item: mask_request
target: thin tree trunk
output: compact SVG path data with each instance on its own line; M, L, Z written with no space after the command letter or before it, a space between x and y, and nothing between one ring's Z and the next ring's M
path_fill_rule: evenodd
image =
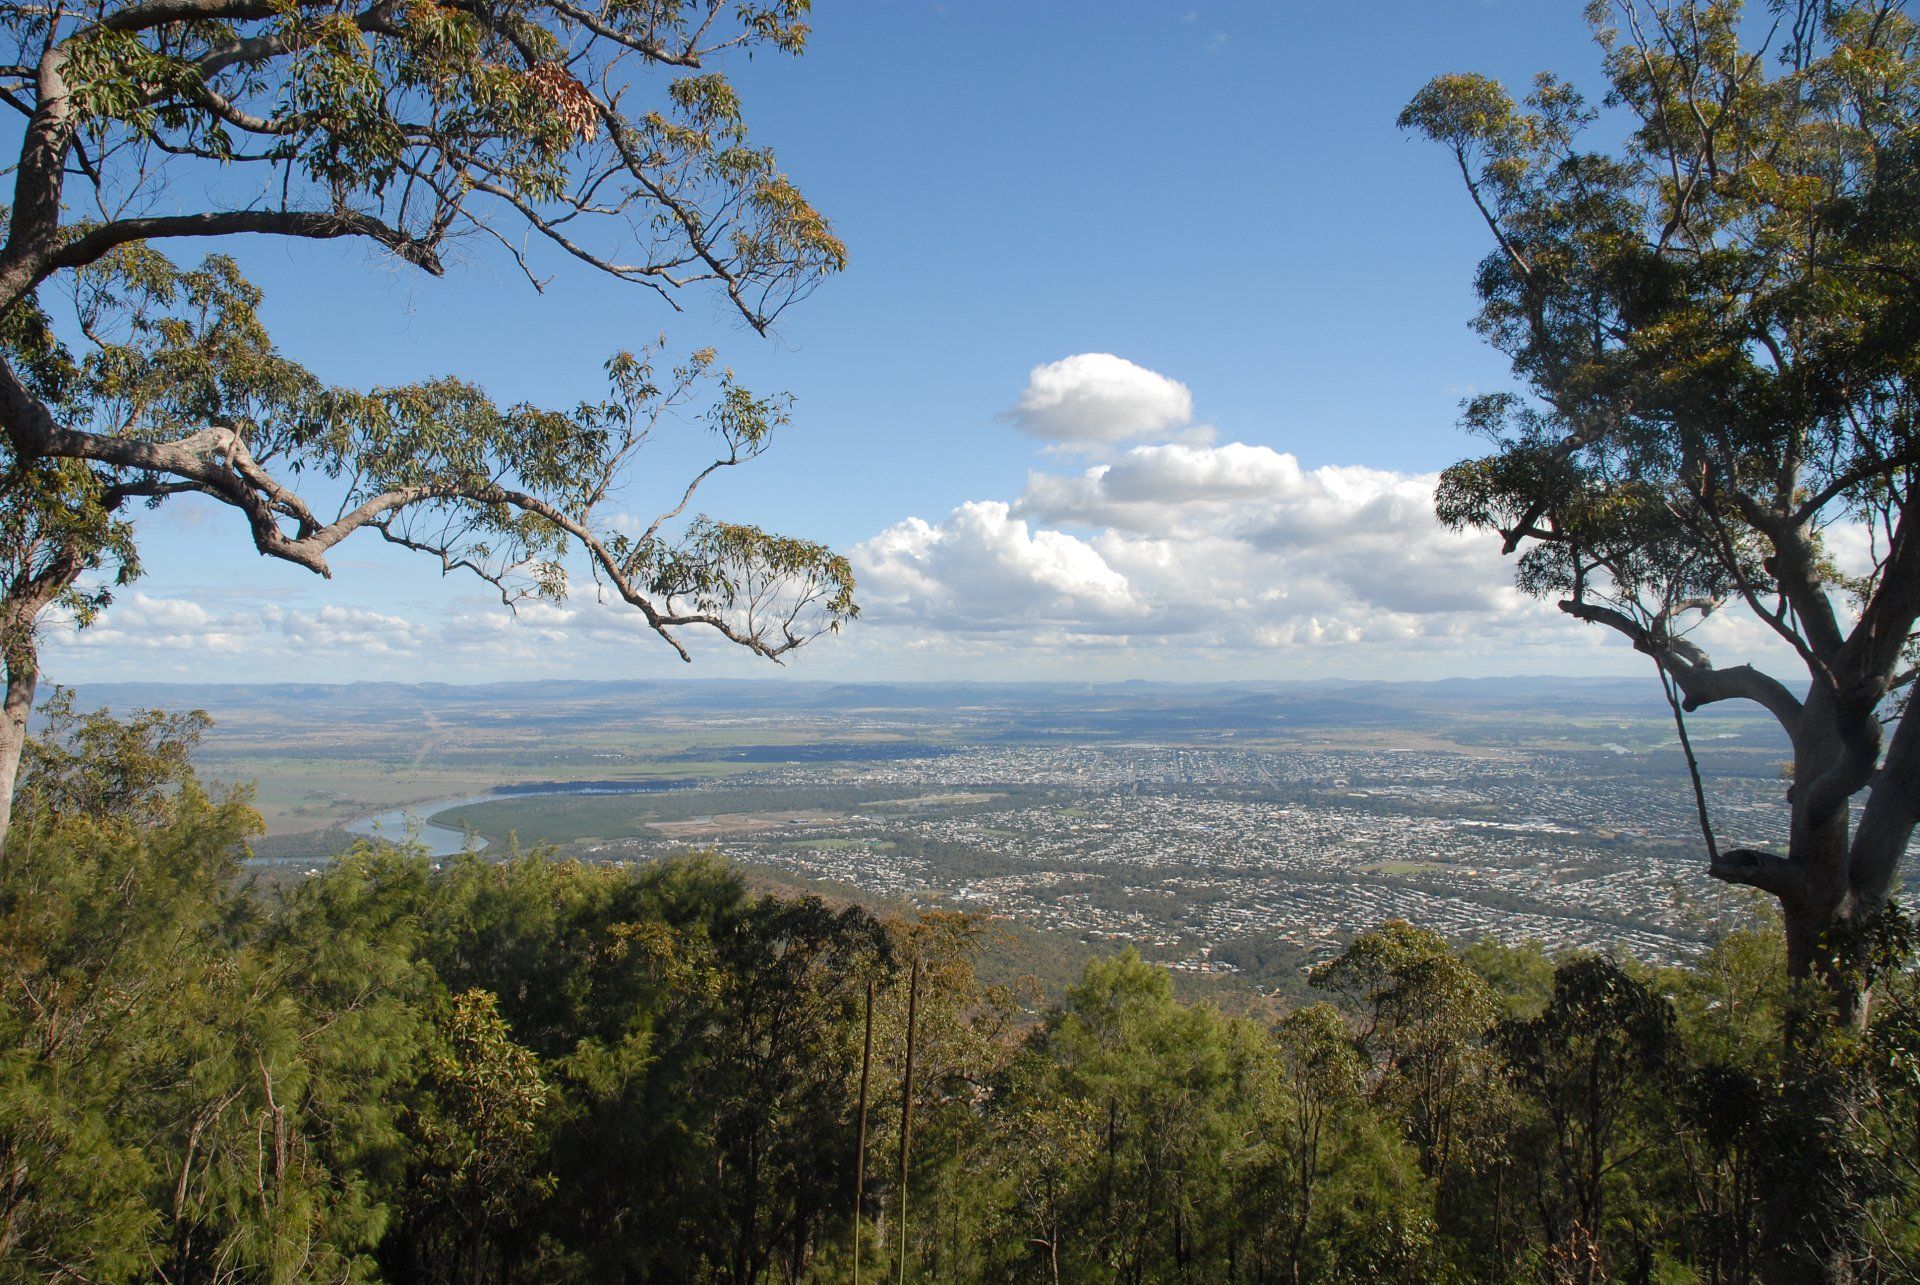
M860 1273L864 1171L867 1147L869 1084L872 1050L874 986L870 975L865 984L865 1011L862 1065L858 1098L855 1186L853 1207L852 1268L852 1285L859 1285Z
M750 1126L747 1132L743 1194L736 1236L734 1280L746 1285L756 1277L754 1244L757 1238L760 1157L758 1129Z
M39 677L35 644L31 636L31 615L24 623L16 621L8 632L16 634L5 643L6 680L3 701L0 705L0 855L4 855L18 777Z
M1600 1266L1603 1203L1605 1135L1602 1117L1600 1056L1597 1050L1588 1059L1587 1105L1588 1111L1585 1134L1587 1166L1585 1189L1582 1200L1582 1219L1584 1223L1583 1280L1592 1285Z
M1493 1264L1504 1264L1506 1260L1505 1227L1506 1211L1505 1207L1506 1185L1510 1161L1505 1155L1496 1162L1493 1229L1494 1245Z
M56 545L37 571L12 579L0 601L0 660L6 670L4 697L0 699L0 857L4 854L11 821L17 781L39 678L37 624L43 610L76 582L89 565L89 556L81 546L70 541Z
M909 1158L913 1097L913 1082L918 985L920 976L920 960L917 952L911 963L902 1090L902 1114L899 1156L899 1210L897 1280L903 1285L906 1279L908 1240Z
M1678 738L1688 770L1694 797L1698 822L1706 848L1710 867L1719 865L1720 859L1718 847L1711 822L1709 808L1699 765L1692 746L1685 720L1683 706L1676 684L1665 668L1656 661L1655 667L1675 722Z

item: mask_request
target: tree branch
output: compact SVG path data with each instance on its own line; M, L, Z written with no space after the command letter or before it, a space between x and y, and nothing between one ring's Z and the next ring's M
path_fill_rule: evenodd
M1805 872L1789 859L1757 849L1737 848L1721 852L1708 871L1712 877L1727 883L1757 888L1784 899L1802 893L1806 884Z
M1682 709L1691 712L1707 704L1734 699L1750 700L1766 708L1792 737L1798 731L1803 705L1781 682L1748 664L1721 670L1712 666L1703 650L1680 638L1657 638L1651 631L1620 611L1586 602L1562 600L1558 609L1584 622L1604 625L1626 636L1637 650L1652 657L1673 679L1685 696Z
M269 0L147 0L147 2L128 6L105 16L99 23L100 28L122 32L136 32L175 22L210 21L247 21L271 18L284 7ZM315 0L301 0L311 8Z
M399 257L437 277L445 273L434 246L415 239L373 217L353 211L320 212L255 210L122 219L98 226L59 247L50 257L46 271L84 266L95 261L118 246L136 241L181 237L219 236L244 233L288 236L308 239L369 238L387 247Z

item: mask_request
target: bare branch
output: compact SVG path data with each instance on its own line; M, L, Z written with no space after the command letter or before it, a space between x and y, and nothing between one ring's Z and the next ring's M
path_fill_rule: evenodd
M1806 885L1806 873L1789 859L1757 849L1738 848L1722 851L1707 871L1711 876L1727 883L1757 888L1777 896L1790 897L1800 893Z
M1560 610L1587 623L1602 624L1626 636L1637 650L1652 657L1674 680L1684 695L1683 709L1690 712L1708 704L1735 699L1751 700L1767 709L1791 736L1798 732L1803 704L1777 680L1750 665L1721 669L1713 667L1703 651L1683 638L1657 638L1650 630L1620 611L1591 603L1563 600L1558 605Z
M237 234L266 234L308 239L369 238L387 247L399 257L437 277L445 273L435 248L364 214L351 211L319 212L253 210L122 219L98 226L69 241L50 256L47 271L82 266L96 261L114 248L137 241L182 237L204 237Z

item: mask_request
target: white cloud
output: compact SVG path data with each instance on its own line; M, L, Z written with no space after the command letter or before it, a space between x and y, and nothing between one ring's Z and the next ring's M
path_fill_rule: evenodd
M944 630L995 631L1066 622L1091 627L1123 616L1137 607L1129 583L1090 543L1056 530L1033 530L1002 501L964 503L937 526L912 517L859 545L860 575L867 612L896 619L919 618Z
M270 606L259 612L262 624L300 648L316 651L354 651L364 654L409 653L428 641L432 631L426 626L394 614L327 603L314 612Z
M1458 638L1538 616L1543 608L1510 589L1510 570L1490 541L1446 531L1432 514L1433 477L1359 468L1303 469L1293 456L1262 446L1232 443L1212 448L1173 444L1133 447L1114 461L1073 475L1033 473L1018 503L971 502L936 523L909 518L854 550L871 622L945 631L1011 633L1049 627L1138 644L1158 639L1217 647L1283 649Z
M1342 675L1401 678L1527 672L1634 673L1645 663L1608 630L1584 626L1512 587L1513 565L1491 537L1445 529L1432 509L1437 475L1348 466L1303 467L1293 454L1235 441L1217 446L1170 443L1138 445L1081 472L1031 472L1017 501L969 501L936 522L910 517L851 550L866 607L854 646L883 664L909 656L924 671L1060 677ZM1751 622L1716 614L1699 639L1729 662L1778 660L1779 645Z
M69 650L82 654L133 653L135 664L145 663L144 653L189 652L206 659L239 653L258 640L263 631L260 613L252 610L213 611L198 601L181 598L162 598L136 592L110 605L93 627L77 631L65 615L52 615L43 622L42 633L47 648L56 655Z
M55 662L75 662L92 670L117 658L128 672L113 676L134 679L148 676L141 671L166 656L199 668L199 676L210 682L234 676L228 665L237 657L294 658L298 665L315 665L340 655L412 655L432 633L429 627L394 614L329 603L314 610L292 609L276 603L215 611L198 598L154 596L137 591L111 604L92 627L77 631L66 617L49 617L43 631L47 651Z
M1192 395L1185 385L1110 353L1082 353L1033 368L1021 399L1006 415L1021 432L1060 446L1077 449L1109 447L1114 444L1162 434L1189 424L1193 414Z
M1445 530L1432 511L1436 475L1350 466L1304 467L1293 454L1246 442L1211 443L1209 430L1192 429L1192 397L1184 385L1117 357L1096 352L1037 367L1012 417L1024 433L1099 457L1091 467L1031 471L1018 497L967 500L935 520L909 515L851 548L863 616L843 638L823 639L794 657L788 675L857 679L881 677L1204 678L1298 676L1402 677L1525 672L1639 672L1645 664L1607 630L1582 626L1511 588L1512 564L1489 537ZM49 630L48 660L62 680L315 678L474 679L545 676L743 675L780 673L696 628L681 632L700 662L688 670L624 603L597 601L584 581L564 604L525 603L515 615L479 595L408 598L405 608L274 603L263 590L249 602L217 589L124 597L89 631ZM1759 624L1732 610L1701 624L1698 639L1728 664L1780 650ZM1847 528L1829 535L1836 555L1849 566L1866 558L1865 533Z
M132 592L111 604L93 626L76 631L68 619L50 619L43 633L47 672L59 682L156 681L485 681L525 677L770 676L781 671L696 627L679 632L699 663L689 668L647 625L639 612L617 601L599 602L587 585L564 603L526 602L510 613L495 599L472 592L411 601L402 613L340 602L301 608L270 602L224 610L205 605L218 591L210 588L187 589L165 597Z

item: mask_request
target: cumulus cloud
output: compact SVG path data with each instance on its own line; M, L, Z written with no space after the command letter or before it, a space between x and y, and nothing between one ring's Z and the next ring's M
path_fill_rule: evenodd
M970 501L936 522L910 517L851 550L866 606L862 624L876 653L932 652L938 663L1008 676L1170 676L1342 673L1354 676L1429 677L1447 673L1637 672L1638 659L1607 630L1577 625L1549 604L1518 593L1496 540L1446 529L1433 513L1435 475L1349 466L1306 468L1290 453L1236 441L1217 446L1165 443L1133 446L1111 460L1076 472L1034 471L1016 501ZM1764 662L1779 648L1756 624L1733 613L1703 623L1697 638L1717 654Z
M1030 471L1020 495L963 502L941 517L906 516L848 550L860 582L861 620L846 638L825 639L797 657L792 673L846 677L1217 677L1325 673L1383 676L1637 669L1639 661L1606 630L1582 627L1514 590L1496 540L1446 530L1433 515L1435 475L1351 466L1304 467L1294 455L1255 443L1218 443L1192 425L1192 397L1185 385L1110 354L1086 353L1036 368L1010 418L1025 433L1097 463ZM129 594L87 632L52 630L49 658L88 677L285 677L290 664L315 677L496 678L511 675L632 676L684 672L635 611L584 592L563 604L527 603L514 615L477 596L391 611L339 603L318 606L236 601L213 590L170 597ZM1719 613L1696 636L1719 656L1753 658L1778 645L1740 613ZM701 676L763 672L764 664L690 629ZM1864 531L1830 532L1829 542L1844 565L1862 564L1869 553Z
M159 596L136 592L110 605L94 626L78 631L68 619L57 617L47 621L47 645L55 657L81 658L117 655L140 657L164 653L192 660L225 662L249 654L301 657L311 663L328 654L410 654L430 639L431 628L405 617L361 608L329 604L314 610L294 609L278 604L217 609L196 598Z
M1460 636L1500 619L1538 613L1509 587L1510 571L1489 542L1449 532L1433 517L1433 476L1339 467L1304 470L1294 456L1262 446L1232 443L1214 447L1172 444L1133 447L1114 461L1075 474L1033 473L1019 501L963 504L938 523L909 518L855 549L870 619L944 630L1006 632L1048 625L1132 639L1186 637L1217 645L1268 648Z
M1110 354L1084 353L1035 368L1011 418L1021 430L1058 448L1077 449L1101 461L1079 471L1033 470L1017 499L965 502L937 521L911 516L851 550L866 606L862 624L918 650L977 660L985 652L1099 668L1103 654L1141 656L1157 646L1208 659L1343 654L1364 665L1399 666L1445 654L1479 660L1511 654L1524 666L1528 643L1551 621L1562 662L1606 643L1569 626L1550 606L1519 595L1494 541L1446 530L1433 514L1435 475L1349 466L1304 467L1294 455L1255 443L1214 441L1191 430L1193 398L1184 384ZM1154 671L1154 661L1134 660L1135 673Z
M343 603L295 606L272 602L222 607L215 589L195 589L168 596L131 593L112 603L91 628L76 630L70 619L50 618L43 636L49 671L65 682L137 680L170 681L486 681L512 677L631 677L683 671L681 660L647 626L641 614L622 603L598 601L589 590L561 603L526 602L510 613L495 600L474 594L411 602L405 613ZM749 673L766 665L732 646L688 629L682 638L701 660L701 676Z
M1295 602L1313 596L1330 608L1345 599L1352 611L1416 615L1499 612L1515 608L1507 568L1486 540L1445 530L1433 515L1434 476L1337 465L1305 471L1294 456L1265 447L1235 443L1216 448L1158 446L1133 448L1117 461L1071 478L1034 474L1018 510L1038 520L1069 525L1096 524L1109 528L1102 542L1116 547L1150 544L1163 559L1169 545L1189 555L1178 559L1188 574L1196 563L1215 562L1259 582L1245 586L1254 599Z
M992 632L1052 623L1099 625L1127 616L1137 606L1130 584L1091 544L1059 530L1034 530L1002 501L964 503L938 525L910 517L860 545L859 556L867 610L897 619L918 618L948 630Z
M312 612L269 606L259 613L264 626L302 649L325 650L348 650L367 653L411 652L431 638L431 628L395 614L329 603Z
M236 654L257 642L265 631L260 612L240 609L217 611L195 600L134 593L112 604L95 625L85 630L75 630L70 620L58 614L49 618L42 629L49 647L57 654L64 649L98 653L113 652L147 653L179 651L210 658Z
M1023 395L1006 416L1021 432L1067 449L1098 449L1148 437L1165 435L1190 423L1193 415L1192 395L1184 384L1117 356L1105 353L1082 353L1033 368Z

